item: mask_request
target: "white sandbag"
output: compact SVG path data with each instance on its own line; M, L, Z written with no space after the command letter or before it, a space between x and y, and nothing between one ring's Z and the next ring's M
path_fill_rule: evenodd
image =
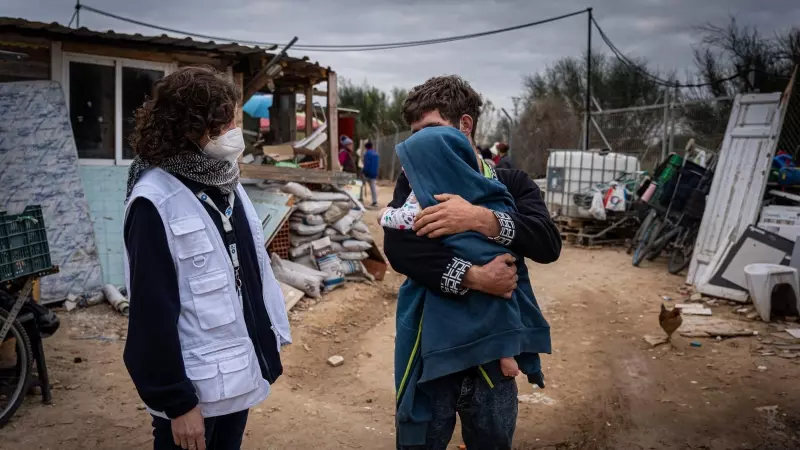
M345 194L337 192L332 192L312 191L311 195L309 200L314 201L334 201L338 202L343 201L348 201L349 197Z
M316 226L317 225L325 225L325 220L324 222L323 216L316 214L311 214L304 216L302 219L304 224Z
M335 241L331 241L331 247L334 253L339 253L345 251L346 251L341 242Z
M334 289L344 284L344 273L342 272L341 261L337 254L332 251L331 242L329 238L326 237L312 242L312 252L319 270L327 274L323 281L323 287L326 292Z
M311 245L309 241L296 247L294 247L289 250L289 254L290 258L294 260L294 259L299 258L303 256L311 254Z
M311 269L316 270L318 269L315 261L311 254L307 254L294 259L293 257L292 262L299 264Z
M310 268L294 262L281 259L277 254L273 254L271 258L273 271L276 279L281 282L300 290L312 297L317 298L321 296L321 292L322 280L326 277L325 273Z
M303 223L290 222L289 226L290 230L301 236L306 236L313 235L318 233L323 232L326 227L325 223L318 225L307 225Z
M330 208L333 203L330 201L303 201L297 204L298 210L306 215L311 214L322 214Z
M367 269L361 261L342 261L342 273L343 271L346 279L351 279L356 278L362 281L365 279L372 281L375 281L375 277L367 271Z
M361 220L357 221L353 224L352 230L358 231L364 233L368 233L370 232L368 226Z
M366 251L372 247L371 243L353 239L349 239L342 242L342 246L345 250L350 251L357 251L355 252Z
M368 258L368 253L361 251L347 251L345 252L338 253L339 258L342 260L346 260L350 261L351 260L360 261Z
M344 204L336 202L323 214L323 218L326 223L331 224L336 222L347 215L351 208L350 208L349 204Z
M293 247L297 247L304 244L309 243L322 237L323 237L323 233L319 233L311 235L306 236L302 236L292 233L290 235L290 245Z
M295 182L290 182L280 188L283 192L291 194L303 200L308 199L312 196L312 191L307 187Z
M332 241L343 241L351 238L350 237L350 236L343 234L340 233L336 230L332 228L329 227L324 230L324 233L323 233L325 237L329 237Z
M352 228L354 223L362 218L365 212L361 210L350 210L347 215L330 226L336 230L340 233L345 235L349 233Z
M371 244L375 241L374 240L371 235L371 234L358 231L354 229L350 231L349 235L353 238L357 240L365 242Z

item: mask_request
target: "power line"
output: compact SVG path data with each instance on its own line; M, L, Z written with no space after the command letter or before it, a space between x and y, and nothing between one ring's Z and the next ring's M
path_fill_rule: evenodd
M657 84L667 87L688 88L694 88L705 87L734 80L745 75L742 71L725 78L711 82L688 84L683 84L662 79L648 72L638 64L631 60L620 51L605 33L593 17L592 21L602 39L609 48L614 56L627 68L632 71L637 72L650 79Z
M395 42L376 44L350 44L346 45L312 44L297 45L293 47L300 51L323 52L346 52L373 51L413 47L445 43L488 36L522 29L549 23L586 13L588 9L578 11L518 25L481 32L440 38L410 41ZM191 32L162 26L114 14L83 4L78 4L75 9L83 9L107 17L125 22L166 32L217 41L235 42L250 45L272 47L282 47L279 43L236 39Z

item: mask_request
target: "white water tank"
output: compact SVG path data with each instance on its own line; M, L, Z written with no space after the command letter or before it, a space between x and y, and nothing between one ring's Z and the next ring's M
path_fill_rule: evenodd
M552 215L568 217L591 217L588 208L575 203L574 194L589 192L591 187L601 183L606 183L614 180L626 173L634 173L640 170L639 160L634 156L610 152L571 150L550 150L547 166L547 176L546 199L547 207Z

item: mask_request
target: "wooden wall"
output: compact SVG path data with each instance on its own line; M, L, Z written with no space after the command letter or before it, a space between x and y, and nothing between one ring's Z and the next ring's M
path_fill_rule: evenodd
M14 35L0 35L0 50L26 54L29 56L21 60L10 60L0 59L0 82L39 80L50 80L50 43L45 39L32 38Z

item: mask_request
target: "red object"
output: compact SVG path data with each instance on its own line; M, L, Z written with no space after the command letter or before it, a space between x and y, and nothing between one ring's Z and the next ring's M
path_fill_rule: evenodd
M338 119L338 134L340 138L343 135L347 136L354 140L354 148L357 148L358 144L356 143L354 138L355 134L356 122L356 117L341 117L341 115Z

